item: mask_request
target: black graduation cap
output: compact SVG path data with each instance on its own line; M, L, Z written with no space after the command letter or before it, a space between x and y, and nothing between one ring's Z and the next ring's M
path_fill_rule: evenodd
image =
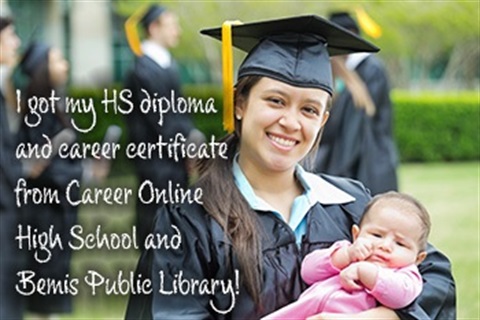
M357 23L351 15L347 12L334 12L329 15L329 21L330 21L344 28L352 31L357 34L359 34L359 27Z
M124 25L126 37L128 42L129 46L136 56L141 56L143 53L141 47L140 37L138 33L137 26L140 23L146 31L149 25L157 19L162 14L167 10L167 8L158 4L154 4L149 6L145 5L141 7L132 14L126 21Z
M239 68L238 73L239 78L248 75L257 75L269 77L296 86L322 89L333 94L333 84L330 60L330 56L355 52L378 52L378 48L369 42L321 17L314 15L307 15L241 24L224 24L221 28L203 29L201 33L220 40L230 42L234 46L249 53ZM232 131L233 115L233 98L228 95L226 103L232 105L224 106L224 123L226 131ZM227 95L228 86L225 81L226 76L229 72L224 70L224 94ZM224 61L231 59L224 47L223 54ZM226 108L229 114L225 115Z
M40 64L45 61L48 61L48 54L50 47L44 43L38 42L32 42L28 47L25 52L23 56L19 65L22 72L27 75L31 77Z
M165 11L166 11L166 8L160 5L156 4L150 6L141 19L140 22L145 29L147 29L150 24L154 21Z

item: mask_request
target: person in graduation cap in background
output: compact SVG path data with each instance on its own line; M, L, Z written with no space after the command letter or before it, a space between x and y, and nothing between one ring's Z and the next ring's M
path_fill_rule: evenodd
M63 249L56 245L52 252L51 257L47 262L39 261L34 257L34 251L28 252L25 270L35 271L35 278L54 279L58 282L62 281L70 272L71 250L68 244L70 238L70 230L77 220L78 206L71 205L66 198L67 186L71 181L76 180L80 181L83 174L82 160L77 159L61 158L53 154L49 159L26 159L23 163L25 167L38 162L44 162L44 170L34 177L27 179L26 183L29 188L50 188L59 194L59 203L49 203L45 201L39 204L30 203L24 204L24 220L22 233L26 234L28 225L39 233L46 232L52 227L55 233L60 234ZM19 64L19 68L27 80L24 87L20 88L23 95L22 99L21 112L23 120L20 127L19 138L21 142L42 145L46 142L44 135L48 137L52 143L52 149L57 149L59 143L72 143L77 138L71 125L70 118L65 112L64 98L55 102L55 112L44 114L40 123L34 127L26 124L35 122L36 118L28 115L26 102L30 97L49 98L53 89L56 96L63 97L68 77L68 63L59 49L40 42L31 42L27 48ZM24 298L26 302L26 310L36 314L36 319L49 319L60 313L70 313L72 309L72 296L68 294L43 294L37 292ZM78 199L79 195L78 191L72 190L68 193L72 199Z
M134 110L125 118L130 142L137 144L150 142L155 144L161 135L164 141L174 138L177 134L181 134L190 142L201 143L204 139L203 134L195 128L188 114L168 112L164 114L163 125L158 124L158 115L155 111L143 112L139 109L141 102L149 96L151 100L165 97L169 102L172 94L176 97L181 96L181 87L179 69L169 50L177 46L181 33L177 15L163 6L154 4L145 11L141 10L134 14L126 23L126 31L130 46L136 55L134 67L127 75L125 81L125 88L131 90ZM172 185L187 189L193 162L183 159L177 162L172 159L153 157L149 159L141 159L137 157L134 162L138 185L149 179L157 189L167 189L170 181ZM147 204L137 199L136 208L136 223L137 237L142 249L145 238L150 233L155 213L160 204L154 202ZM136 34L137 21L138 19L145 32L147 38L140 44ZM149 199L152 195L144 194L141 199ZM140 20L135 16L143 12Z
M345 84L335 95L329 121L326 125L317 158L315 172L320 172L352 178L359 180L375 195L390 190L398 190L397 171L398 157L393 135L393 112L388 75L381 61L373 54L361 52L332 58L332 62L335 66L334 73L337 77L336 82ZM360 36L360 29L358 24L348 12L335 12L330 15L330 21ZM358 103L362 88L367 88L365 93L371 99L370 103Z
M19 251L15 241L16 228L20 220L20 213L15 202L15 196L13 191L18 180L23 175L21 163L15 156L16 134L12 128L11 117L9 117L10 107L7 99L9 95L9 69L15 65L17 58L17 51L21 43L16 33L12 18L4 15L6 10L2 6L2 14L0 18L0 71L2 79L0 90L0 244L1 248L0 267L0 319L22 319L23 308L21 296L15 291L16 276L17 272L22 269Z
M229 159L216 158L203 162L196 186L203 189L203 203L184 204L163 206L157 213L154 232L171 238L176 235L175 226L182 237L180 247L152 249L142 253L136 272L138 277L151 277L152 290L143 294L131 294L125 319L258 319L294 301L307 288L300 275L301 260L315 249L327 248L340 239L352 240L351 227L360 221L363 210L371 196L360 182L344 178L310 173L301 165L309 155L315 155L323 127L328 118L328 111L333 90L329 55L363 51L374 52L378 50L375 46L317 16L302 16L235 25L226 23L220 28L203 30L202 33L222 40L224 52L225 127L229 134L221 140L228 145ZM398 310L379 307L349 317L405 319L455 319L455 286L448 259L429 244L425 261L418 266L424 280L424 289L418 299L406 308ZM239 69L233 99L231 48L232 40L234 46L249 52ZM207 286L215 280L225 283L233 281L234 293ZM193 287L192 281L203 282L201 289ZM335 315L322 314L317 317L328 318ZM236 287L236 273L240 279ZM181 285L182 280L190 285Z

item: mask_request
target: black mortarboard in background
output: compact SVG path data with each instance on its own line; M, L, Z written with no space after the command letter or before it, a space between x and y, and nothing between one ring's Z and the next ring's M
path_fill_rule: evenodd
M40 64L45 61L48 61L48 54L50 47L44 43L36 42L32 42L28 47L25 52L23 56L19 65L20 68L23 73L31 77Z
M352 16L347 12L334 12L329 15L329 20L334 23L344 28L352 31L357 34L361 33L360 32L359 26Z
M141 24L146 30L150 24L154 21L165 11L166 11L166 8L160 5L156 4L152 5L151 5L143 16L140 21Z

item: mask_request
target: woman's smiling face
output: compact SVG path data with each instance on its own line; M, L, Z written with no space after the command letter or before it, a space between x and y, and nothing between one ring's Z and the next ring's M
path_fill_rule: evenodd
M236 115L242 119L241 126L240 161L253 166L260 170L277 171L293 170L296 164L304 158L313 146L320 130L328 118L327 105L330 96L327 92L320 89L295 87L279 81L264 77L252 88L247 101L240 105L236 105Z
M20 46L21 43L20 40L16 34L14 26L11 24L4 28L0 33L0 64L10 65L14 64L17 56L16 55L17 50Z

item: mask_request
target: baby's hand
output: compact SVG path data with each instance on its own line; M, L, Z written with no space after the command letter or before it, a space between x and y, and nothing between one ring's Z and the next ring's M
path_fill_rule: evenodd
M373 250L373 246L372 242L364 238L357 238L354 242L347 250L350 260L351 263L365 260L372 254Z
M359 283L359 279L358 264L352 264L344 268L340 273L340 281L342 288L349 292L355 291L358 290L362 290L363 288Z

